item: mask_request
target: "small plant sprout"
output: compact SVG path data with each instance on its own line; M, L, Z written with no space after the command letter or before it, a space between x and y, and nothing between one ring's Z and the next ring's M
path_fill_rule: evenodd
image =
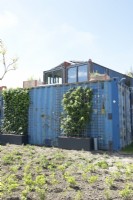
M93 184L98 180L98 176L90 176L88 180L89 183L92 184Z
M118 169L120 171L123 167L124 169L124 166L122 162L120 161L119 161L115 163L115 165Z
M7 153L9 154L4 155L2 159L3 163L3 164L8 165L9 165L13 164L15 160L15 156L11 153Z
M19 185L18 182L18 180L17 180L15 175L13 174L9 176L8 176L5 182L7 183L7 189L8 193L10 193L15 190L16 190Z
M57 178L56 180L55 172L52 172L51 176L50 174L50 178L51 180L50 181L52 185L54 185L58 183Z
M60 165L57 167L57 168L64 173L65 169L66 169L66 165L64 164Z
M44 175L38 175L37 177L36 175L35 184L36 185L40 188L43 187L46 182L46 179Z
M25 172L24 176L23 181L24 179L24 183L26 186L30 186L31 191L34 186L35 184L35 181L34 181L32 176L31 173L26 174Z
M18 171L19 167L18 165L13 165L15 166L11 166L10 169L12 172L16 173Z
M77 185L77 183L74 176L70 175L67 171L64 175L65 180L69 183L70 187L73 187Z
M111 177L106 177L105 182L111 190L112 186L113 188L114 183L114 179Z
M108 163L104 160L97 162L97 164L96 165L103 169L107 169L108 167Z
M65 158L64 154L60 151L58 151L54 154L54 158L58 160L63 160Z
M127 186L122 190L119 192L120 196L125 199L131 199L129 198L133 197L133 189L131 189L129 185L125 185Z
M95 172L96 170L96 166L95 165L90 163L90 164L85 167L84 171L87 172Z
M86 172L83 172L82 174L83 180L87 181L88 180L88 176Z
M128 165L126 168L125 172L126 176L126 177L128 180L132 179L133 175L133 169L131 165Z
M74 200L82 200L83 199L83 195L81 191L78 191L75 196Z
M36 174L37 173L41 173L42 171L42 167L38 165L35 167Z
M111 198L111 191L109 189L105 189L104 191L104 195L106 199L106 200L110 200Z
M30 191L30 187L29 186L25 186L27 187L21 192L21 199L23 200L27 200L27 195L28 195Z
M37 186L36 191L40 199L41 200L45 200L46 193L45 190L38 187Z
M111 175L114 179L115 180L119 179L121 175L122 174L118 171L115 171L111 173Z

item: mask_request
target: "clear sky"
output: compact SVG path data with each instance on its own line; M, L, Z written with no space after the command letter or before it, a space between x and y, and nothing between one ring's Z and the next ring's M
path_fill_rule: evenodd
M22 81L32 77L42 79L43 71L56 66L66 60L78 60L87 61L88 59L92 59L92 61L120 72L125 73L133 66L133 0L0 0L0 38L3 40L7 47L9 57L17 56L19 57L18 68L16 71L9 72L0 84L5 85L9 87L22 86Z

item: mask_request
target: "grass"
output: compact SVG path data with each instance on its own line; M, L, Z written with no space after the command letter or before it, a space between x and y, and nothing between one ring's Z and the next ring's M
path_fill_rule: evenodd
M132 143L121 150L123 151L121 152L129 153L133 154L133 143Z

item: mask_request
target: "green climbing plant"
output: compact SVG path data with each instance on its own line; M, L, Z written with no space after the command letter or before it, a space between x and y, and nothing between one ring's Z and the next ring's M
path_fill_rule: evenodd
M76 88L69 89L69 91L64 94L62 102L64 112L63 112L61 120L61 128L64 134L68 136L75 137L80 137L84 134L82 132L88 122L90 122L91 118L92 110L92 100L93 94L91 89L89 88L78 87Z
M28 89L23 89L19 88L15 89L3 90L4 108L4 118L1 130L1 132L11 134L20 134L24 135L27 134L28 124L28 117L29 101L30 103L29 96L29 91Z

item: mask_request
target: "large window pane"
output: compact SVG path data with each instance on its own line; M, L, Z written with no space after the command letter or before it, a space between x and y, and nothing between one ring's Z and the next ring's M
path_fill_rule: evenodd
M82 65L84 66L79 66L78 69L78 82L83 82L88 80L87 73L87 65Z
M74 67L73 68L69 68L68 71L68 83L70 83L77 82L76 77L76 72L77 70L76 69L78 68Z

